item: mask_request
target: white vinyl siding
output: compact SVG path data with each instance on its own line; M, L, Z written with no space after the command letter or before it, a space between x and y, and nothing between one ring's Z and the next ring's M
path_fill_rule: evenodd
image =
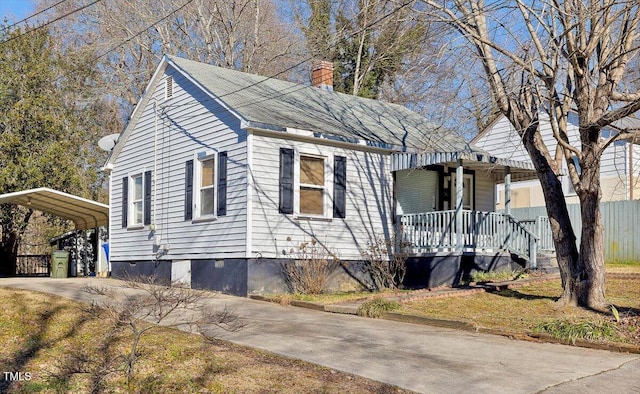
M609 146L603 153L601 160L601 176L603 201L619 200L628 198L629 143L620 141ZM497 157L532 162L517 133L505 117L501 117L493 126L474 141L475 145ZM578 202L575 192L568 176L566 163L562 162L563 173L560 177L568 204ZM554 138L548 121L543 118L541 122L541 130L544 141L550 149L550 153L554 156L557 143ZM532 197L537 196L542 192L539 182L512 182L512 191L522 188L530 189L529 193ZM575 147L580 147L578 131L575 116L571 115L568 120L575 123L569 123L569 140ZM634 166L638 166L640 159L639 155L634 155ZM605 128L603 136L608 132Z
M392 177L390 170L390 156L304 142L295 142L256 134L252 136L253 142L252 172L253 176L252 201L253 209L251 235L252 242L251 255L266 258L280 258L289 256L289 251L303 241L310 241L312 237L316 237L318 241L337 254L341 260L361 259L361 250L377 236L382 237L393 233L391 198ZM278 205L279 197L279 164L278 157L280 148L292 148L298 153L320 157L325 157L329 173L324 177L328 185L333 178L331 164L335 156L346 156L346 219L332 218L330 212L323 218L305 218L279 213ZM332 203L332 193L331 186L327 186L325 195L327 200Z
M153 96L143 112L114 164L112 179L120 179L142 168L155 169L156 183L154 200L157 231L153 234L148 231L127 231L111 225L110 241L113 261L125 261L148 260L155 258L153 239L159 236L162 244L169 245L169 253L162 259L173 260L208 258L242 258L246 256L246 198L247 166L246 132L240 128L240 121L181 75L175 72L169 67L166 72L173 76L173 98L164 102L165 80L161 78L156 86L150 87ZM201 151L227 152L229 158L227 168L227 214L214 221L193 222L185 219L185 163ZM121 182L112 182L111 218L121 218ZM156 131L154 113L159 113ZM154 164L154 138L156 134L155 155L157 159ZM158 103L158 111L154 111L154 102Z
M437 210L438 204L438 188L439 176L438 172L434 171L416 169L414 170L404 170L396 172L396 181L395 190L397 206L395 211L398 215L414 213L429 212Z

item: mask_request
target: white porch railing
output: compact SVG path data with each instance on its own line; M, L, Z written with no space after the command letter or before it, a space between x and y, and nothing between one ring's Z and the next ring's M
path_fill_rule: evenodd
M552 235L549 218L545 216L539 216L535 219L521 220L519 221L531 232L537 235L539 239L538 246L538 250L543 251L554 251L555 249L553 242Z
M464 210L460 211L462 225L461 229L456 229L456 210L441 211L401 215L399 219L400 228L403 243L410 245L414 253L419 253L443 251L492 251L507 250L528 260L534 269L536 266L536 259L539 237L530 230L528 226L518 221L511 216L503 213Z

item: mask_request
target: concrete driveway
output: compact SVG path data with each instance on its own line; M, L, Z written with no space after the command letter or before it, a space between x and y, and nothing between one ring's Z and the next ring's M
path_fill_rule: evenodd
M231 296L218 295L210 299L212 304L232 308L249 324L242 331L232 333L221 332L219 336L223 339L362 376L423 393L538 393L598 393L614 391L618 393L640 393L640 356L551 344L543 344L512 340L503 337L434 327L313 311L306 309L284 306ZM120 282L110 279L1 278L0 286L21 288L55 294L86 302L89 296L81 290L88 283L120 287Z

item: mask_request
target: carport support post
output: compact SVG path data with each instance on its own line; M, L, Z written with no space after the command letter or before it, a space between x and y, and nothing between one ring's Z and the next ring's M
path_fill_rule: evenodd
M463 206L464 179L464 175L462 159L459 159L457 163L456 174L456 208L455 212L456 236L456 250L462 253L463 247L463 234L462 230L463 224L462 210Z
M511 181L510 166L506 166L505 169L505 176L504 180L505 186L505 209L504 207L505 214L510 215L511 213Z
M83 276L88 276L89 263L88 252L88 242L87 229L83 230L83 248L84 252L83 261ZM95 255L95 250L94 253Z

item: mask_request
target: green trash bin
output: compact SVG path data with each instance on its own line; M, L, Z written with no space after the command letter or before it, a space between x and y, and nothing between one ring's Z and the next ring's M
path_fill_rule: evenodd
M55 251L52 253L51 266L51 278L68 278L68 271L69 251Z

